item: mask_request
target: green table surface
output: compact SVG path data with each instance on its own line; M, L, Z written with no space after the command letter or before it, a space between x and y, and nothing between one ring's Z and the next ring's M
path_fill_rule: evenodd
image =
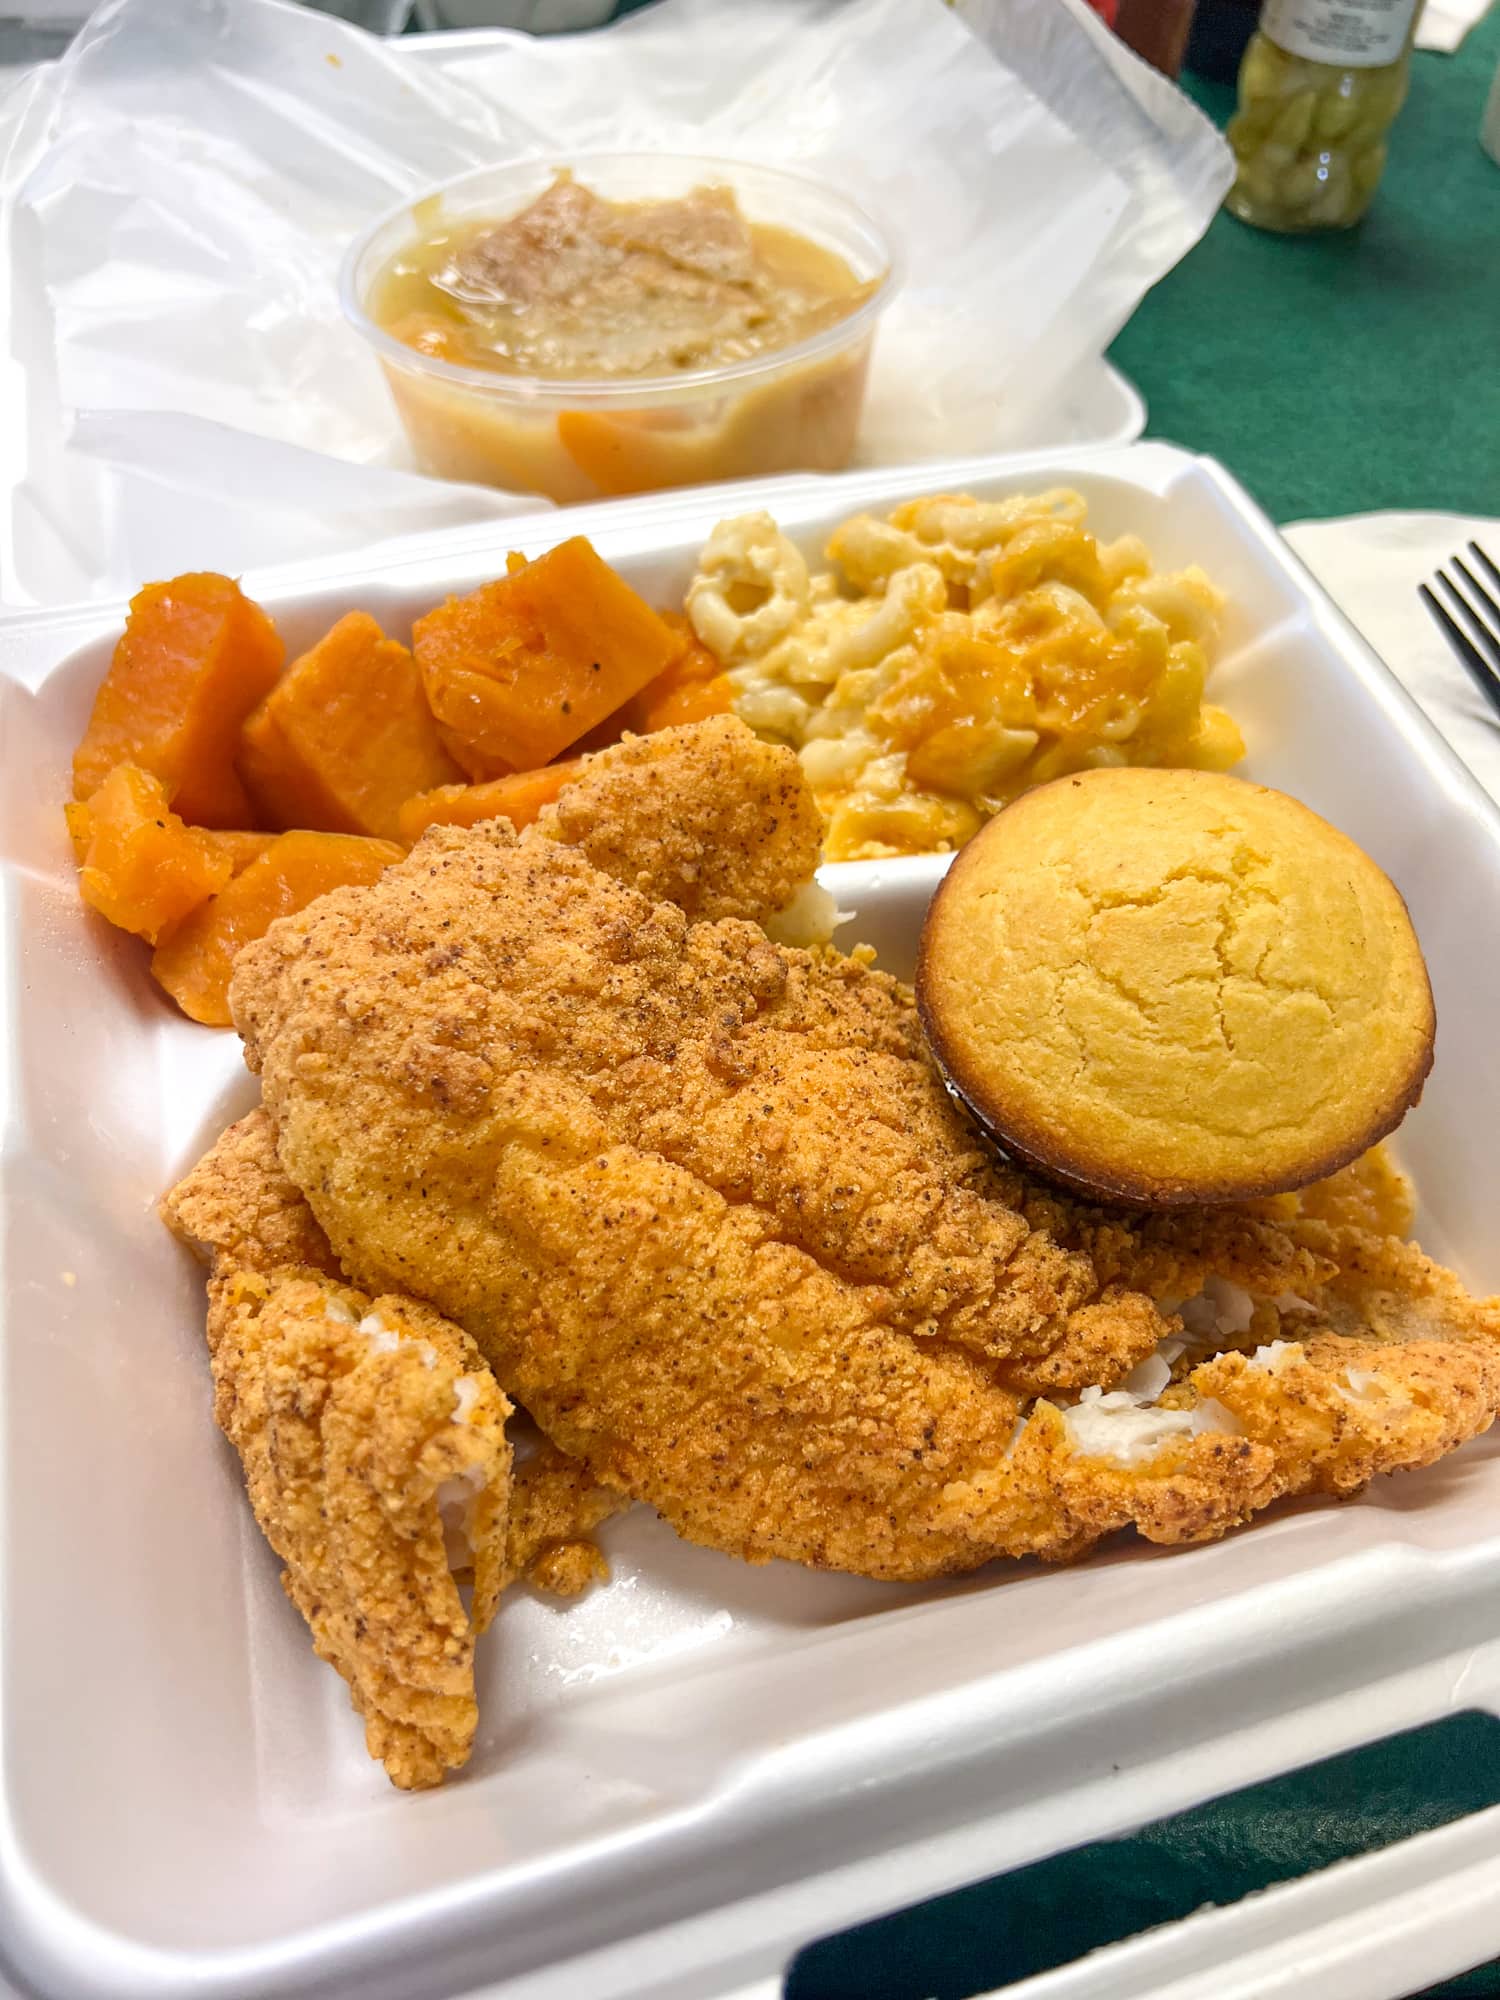
M1211 454L1238 476L1277 521L1391 509L1433 509L1500 516L1500 170L1476 140L1485 97L1500 58L1500 9L1452 55L1415 54L1410 97L1392 136L1389 166L1370 213L1358 228L1327 237L1287 237L1256 231L1221 212L1204 238L1146 299L1114 344L1111 358L1137 383L1149 404L1148 433ZM1233 89L1186 77L1189 93L1221 124L1233 110Z
M1050 1858L813 1945L798 1956L785 1978L785 2000L968 2000L1060 1966L1117 1939L1181 1921L1210 1904L1221 1906L1452 1822L1493 1804L1500 1767L1500 1718L1462 1712L1151 1824L1127 1836ZM1414 2000L1486 2000L1498 1990L1496 1968L1481 1966Z

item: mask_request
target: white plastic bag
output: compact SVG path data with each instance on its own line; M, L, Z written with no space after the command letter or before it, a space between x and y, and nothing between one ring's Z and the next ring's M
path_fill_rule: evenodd
M344 248L363 223L402 194L480 162L522 154L642 147L754 157L821 172L864 199L901 245L907 275L879 336L861 455L886 462L1036 440L1070 372L1103 349L1145 290L1201 233L1228 184L1227 150L1192 106L1107 40L1076 0L971 0L968 27L937 0L670 0L593 35L539 40L508 34L436 61L278 0L105 0L66 57L40 71L0 106L0 210L14 285L13 380L27 406L0 424L16 460L0 555L0 595L13 602L49 602L124 591L147 575L284 560L540 504L414 474L376 365L341 319L334 282Z

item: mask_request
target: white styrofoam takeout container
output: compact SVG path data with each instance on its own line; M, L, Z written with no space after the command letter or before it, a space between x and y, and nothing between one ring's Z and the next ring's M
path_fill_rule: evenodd
M1488 1441L1344 1506L1300 1504L1215 1547L1164 1553L1127 1541L1073 1570L1004 1565L949 1585L903 1588L732 1561L682 1544L643 1509L605 1530L615 1580L568 1610L516 1592L481 1649L481 1733L468 1771L433 1794L400 1796L367 1758L341 1682L315 1659L242 1499L237 1465L211 1424L200 1273L153 1219L155 1198L253 1096L234 1037L188 1024L150 984L143 950L80 909L60 813L69 759L124 608L18 618L0 629L4 1171L0 1721L0 1962L48 2000L233 2000L311 1993L431 2000L492 1980L507 2000L689 2000L775 1971L805 1939L1464 1705L1500 1709L1500 1455ZM578 511L566 519L657 602L675 598L715 517L754 500L814 549L848 512L923 491L1079 488L1099 534L1140 531L1162 567L1199 560L1232 597L1215 691L1246 728L1249 773L1301 796L1365 844L1405 891L1429 956L1440 1018L1437 1067L1399 1145L1424 1194L1423 1239L1481 1288L1500 1284L1493 1210L1500 996L1500 815L1221 469L1166 446L796 479ZM1500 1951L1499 1810L1044 1975L1016 1995L1276 1995L1305 1992L1315 1964L1321 2000L1402 1993ZM508 545L539 552L560 535L555 515L431 541L369 575L354 562L247 577L296 649L355 604L400 634L433 599L494 575ZM904 970L939 860L832 870L856 935Z

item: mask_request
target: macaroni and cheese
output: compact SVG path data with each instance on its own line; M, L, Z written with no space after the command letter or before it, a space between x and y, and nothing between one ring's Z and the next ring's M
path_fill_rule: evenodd
M1144 545L1132 535L1102 544L1086 529L1086 503L1074 492L1056 490L994 502L938 495L903 504L887 516L859 514L836 530L826 552L840 573L812 573L799 550L765 512L718 523L702 553L686 602L692 626L730 674L736 711L759 732L796 747L828 824L825 855L833 861L955 849L1004 804L1029 787L1083 768L1128 764L1226 770L1244 753L1233 719L1202 699L1223 597L1199 569L1156 575Z

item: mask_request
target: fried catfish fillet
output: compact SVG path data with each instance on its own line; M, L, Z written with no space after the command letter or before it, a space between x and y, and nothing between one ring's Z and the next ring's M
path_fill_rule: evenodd
M260 1106L226 1130L200 1162L164 1197L159 1210L170 1230L217 1268L241 1267L269 1275L292 1269L315 1272L348 1283L327 1238L299 1189L285 1175L276 1156L274 1129ZM608 1572L604 1557L586 1537L629 1503L624 1495L598 1486L582 1468L549 1447L514 1469L501 1587L521 1579L553 1594L572 1595Z
M1164 1542L1211 1537L1283 1494L1419 1463L1488 1425L1495 1408L1486 1355L1439 1341L1426 1352L1423 1389L1380 1410L1379 1444L1340 1460L1332 1424L1309 1434L1301 1392L1315 1378L1343 1414L1343 1349L1313 1355L1307 1384L1190 1375L1141 1456L1138 1399L1095 1407L1177 1324L1114 1274L1168 1261L1179 1278L1226 1239L1256 1243L1242 1267L1327 1277L1332 1261L1257 1215L1179 1225L1181 1243L1144 1244L1109 1218L1086 1220L996 1166L935 1078L906 991L858 960L778 948L748 922L698 922L605 876L577 851L494 824L468 832L440 827L372 889L336 892L241 955L231 1003L277 1131L280 1162L307 1195L347 1269L370 1287L413 1287L473 1334L510 1392L596 1479L650 1502L686 1537L755 1561L777 1556L894 1579L969 1569L1003 1553L1072 1557L1127 1523ZM1027 1217L1056 1212L1059 1238ZM1069 1412L1037 1396L1080 1398Z
M591 1583L607 1579L609 1568L601 1550L589 1537L605 1521L632 1504L624 1493L598 1484L579 1461L546 1442L515 1469L512 1483L502 1587L523 1578L535 1588L564 1598L580 1595Z
M1214 1347L1254 1348L1283 1338L1298 1339L1311 1327L1366 1341L1500 1343L1500 1299L1471 1296L1456 1275L1405 1239L1415 1212L1411 1184L1382 1145L1333 1176L1293 1194L1241 1206L1149 1214L1094 1208L998 1168L999 1179L1035 1223L1049 1227L1066 1243L1085 1246L1101 1269L1144 1290L1167 1310L1186 1309L1199 1346L1208 1327ZM1202 1309L1216 1301L1231 1306L1226 1318ZM1252 1295L1226 1303L1226 1286Z
M468 1758L477 1721L473 1668L474 1638L490 1623L502 1584L511 1464L504 1426L511 1407L468 1335L408 1297L372 1298L312 1271L267 1273L229 1264L211 1279L208 1328L217 1421L240 1455L255 1518L284 1565L283 1586L310 1628L317 1654L341 1674L365 1723L367 1748L399 1788L432 1786ZM473 1568L473 1611L465 1612L453 1569Z
M852 1286L881 1289L881 1315L904 1333L969 1349L1003 1366L1015 1388L1082 1386L1128 1370L1170 1329L1145 1298L1099 1285L1088 1257L1064 1251L1004 1203L968 1184L983 1156L934 1075L902 988L856 960L777 947L746 922L697 923L604 877L574 850L515 836L496 821L474 832L435 828L413 859L387 875L379 901L325 900L314 929L284 928L277 953L246 955L239 1012L251 1062L259 1065L283 1163L300 1183L351 1272L366 1269L374 1246L330 1191L361 1168L300 1164L286 1114L310 1094L377 1115L367 1148L389 1178L391 1117L414 1119L412 1164L445 1164L443 1197L484 1204L498 1141L486 1112L498 1084L521 1083L593 1144L621 1143L676 1167L743 1207ZM383 1283L430 1283L428 1268L398 1252ZM400 1177L410 1202L436 1199L431 1174Z
M1004 1517L1051 1522L1055 1540L1034 1552L1062 1560L1087 1553L1105 1532L1130 1520L1147 1539L1172 1545L1213 1539L1280 1498L1309 1493L1351 1496L1377 1475L1427 1466L1490 1426L1500 1397L1500 1364L1490 1343L1416 1342L1392 1346L1318 1331L1302 1340L1213 1356L1151 1404L1117 1391L1089 1393L1067 1409L1043 1400L1034 1405L1002 1460L968 1481L954 1483L945 1496L954 1521Z
M207 1261L269 1273L285 1267L312 1269L335 1279L343 1276L328 1240L303 1196L282 1170L277 1155L274 1128L259 1106L223 1132L209 1152L162 1200L159 1212L170 1230Z
M541 815L536 834L574 847L603 873L658 900L673 902L693 921L737 917L768 925L789 944L827 941L835 914L832 896L812 885L821 850L822 820L793 750L761 741L737 718L723 716L619 742L590 758L582 774Z

